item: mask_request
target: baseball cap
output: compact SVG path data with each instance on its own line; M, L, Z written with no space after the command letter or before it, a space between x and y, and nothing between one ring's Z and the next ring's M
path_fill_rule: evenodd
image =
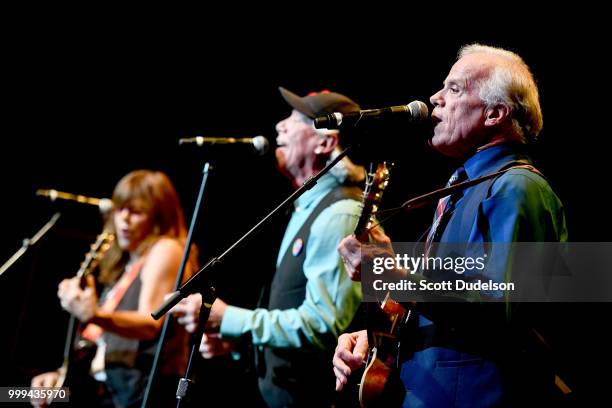
M358 111L360 110L359 105L349 98L341 94L325 90L317 93L314 92L302 97L282 87L278 87L282 96L289 105L312 119L321 114L334 112L347 113Z

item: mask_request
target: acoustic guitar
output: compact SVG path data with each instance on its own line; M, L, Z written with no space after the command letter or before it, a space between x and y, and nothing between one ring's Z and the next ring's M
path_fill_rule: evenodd
M379 302L371 302L366 305L369 348L368 359L359 386L359 402L363 408L400 406L406 392L399 379L398 373L400 345L399 333L410 317L410 312L401 305L393 300L388 294ZM389 181L391 164L384 162L378 164L375 171L371 171L367 175L361 214L355 230L355 236L363 243L368 243L368 231L374 224L383 193Z

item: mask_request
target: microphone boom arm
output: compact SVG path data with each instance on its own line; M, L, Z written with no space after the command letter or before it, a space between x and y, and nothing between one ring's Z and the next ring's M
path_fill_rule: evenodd
M297 189L267 215L228 248L223 253L216 257L214 257L202 268L175 292L155 311L150 315L157 320L164 316L170 309L184 298L193 293L199 292L204 286L206 279L210 273L206 273L206 271L222 261L233 249L260 229L263 224L282 209L292 203L307 190L311 189L316 184L318 180L347 155L352 146L350 146L345 149L321 170L315 175L310 177Z

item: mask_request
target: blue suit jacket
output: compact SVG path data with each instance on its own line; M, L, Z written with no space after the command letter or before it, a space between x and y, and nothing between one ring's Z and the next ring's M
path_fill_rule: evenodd
M402 364L400 376L408 392L404 403L405 407L482 407L498 406L508 402L509 393L513 392L513 365L521 364L524 359L521 335L507 318L507 304L492 304L422 303L417 306L420 312L418 333L408 333L418 350ZM465 190L462 197L458 200L441 236L440 242L483 244L487 242L546 241L566 241L567 233L562 204L543 177L527 169L513 169L503 175ZM470 180L515 164L531 164L530 159L523 153L521 146L506 144L492 147L478 152L463 164ZM516 388L524 387L524 378Z

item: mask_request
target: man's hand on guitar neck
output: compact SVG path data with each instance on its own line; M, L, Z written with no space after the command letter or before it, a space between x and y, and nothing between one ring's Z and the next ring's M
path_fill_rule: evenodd
M395 257L390 238L385 234L379 226L375 226L369 230L370 242L378 245L371 247L372 251L362 252L362 243L353 235L345 237L340 243L337 248L342 259L347 273L352 281L361 281L361 269L362 257L372 258L381 256L390 257Z
M367 330L363 330L356 332L342 334L338 339L338 344L335 350L333 361L333 368L336 378L336 391L340 391L347 382L349 377L353 371L363 366L368 352L368 341Z

